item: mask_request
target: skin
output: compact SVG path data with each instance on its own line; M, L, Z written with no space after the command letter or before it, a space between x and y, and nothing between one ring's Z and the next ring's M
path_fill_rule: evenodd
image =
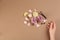
M55 40L55 36L56 26L55 22L51 21L52 22L48 23L47 27L49 31L50 40Z

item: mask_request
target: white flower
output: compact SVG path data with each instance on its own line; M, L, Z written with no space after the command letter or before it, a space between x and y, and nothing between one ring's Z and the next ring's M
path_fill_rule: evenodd
M32 17L32 14L28 14L29 17Z
M30 23L26 24L29 26L30 26Z
M26 16L25 19L26 20L28 21L29 20Z
M32 12L32 10L30 9L27 11Z
M24 21L24 24L27 24L27 21Z

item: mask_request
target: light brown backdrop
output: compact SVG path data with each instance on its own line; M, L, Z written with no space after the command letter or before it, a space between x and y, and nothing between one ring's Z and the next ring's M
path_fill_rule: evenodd
M23 24L24 19L23 14L23 12L29 9L33 9L37 8L38 10L42 10L45 14L46 12L46 14L49 20L50 19L54 19L56 21L57 27L56 36L56 40L60 40L60 24L59 26L60 22L60 0L0 0L0 40L49 40L49 38L46 27L44 26L38 28L34 27L33 26L29 27L28 26Z

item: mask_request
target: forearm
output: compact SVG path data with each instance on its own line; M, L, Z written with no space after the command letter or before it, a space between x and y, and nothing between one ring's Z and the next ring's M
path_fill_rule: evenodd
M55 36L51 36L50 39L51 40L55 40Z
M51 22L49 26L49 30L50 40L55 40L55 36L56 26L54 22Z

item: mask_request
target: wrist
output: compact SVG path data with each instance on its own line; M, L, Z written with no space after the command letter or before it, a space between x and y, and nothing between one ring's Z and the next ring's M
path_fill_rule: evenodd
M50 40L55 40L55 36L50 36Z

